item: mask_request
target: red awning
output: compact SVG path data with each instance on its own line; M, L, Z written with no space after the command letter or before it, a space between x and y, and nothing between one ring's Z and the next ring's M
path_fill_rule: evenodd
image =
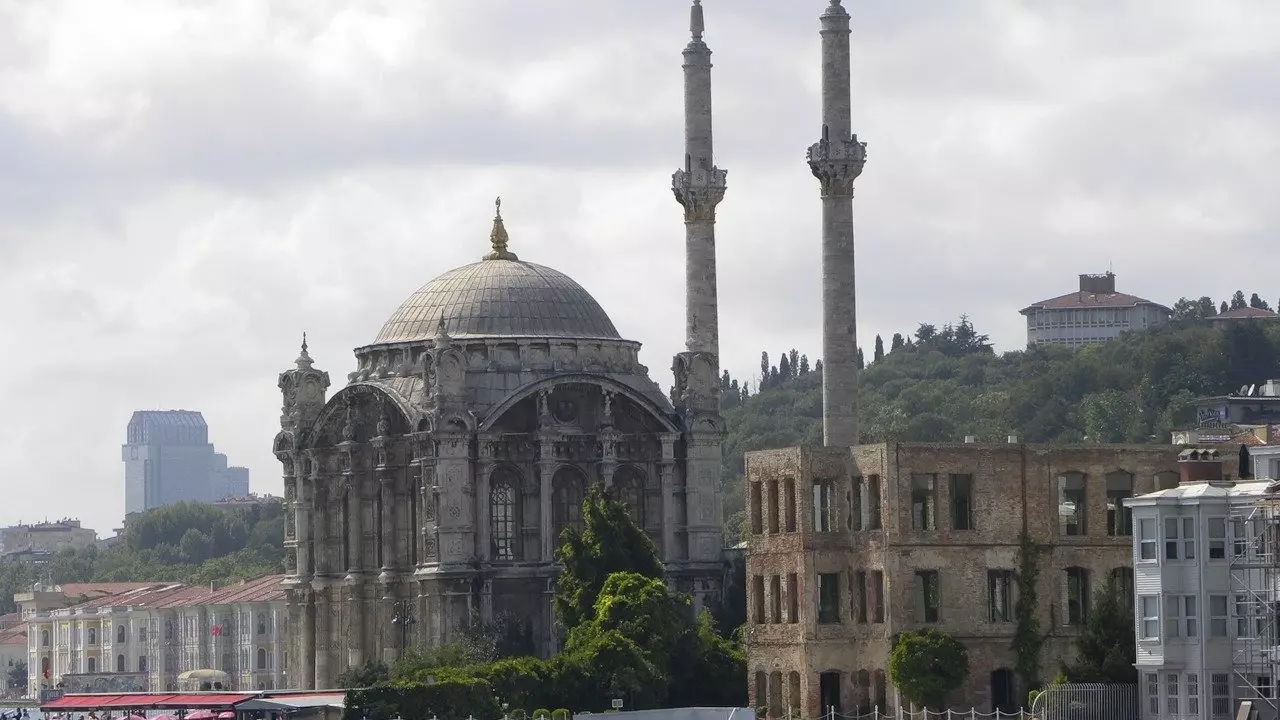
M238 703L256 696L256 693L215 692L182 694L164 693L110 694L69 694L41 706L46 711L103 709L108 708L170 709L182 709L205 708L212 709L231 708Z

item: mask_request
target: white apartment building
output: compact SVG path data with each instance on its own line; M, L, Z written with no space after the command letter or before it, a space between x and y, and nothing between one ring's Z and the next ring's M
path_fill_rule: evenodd
M1169 308L1149 300L1115 291L1115 274L1109 272L1101 275L1080 274L1078 291L1034 303L1019 312L1027 318L1027 343L1029 347L1042 344L1052 344L1079 347L1112 339L1129 330L1139 330L1168 321L1173 313Z
M46 699L66 692L155 692L179 690L185 673L197 670L220 671L222 690L268 690L282 687L285 667L286 610L280 575L272 575L216 590L173 583L157 583L63 608L44 610L31 615L27 620L29 695Z
M1267 497L1277 498L1271 479L1237 482L1223 479L1223 458L1214 450L1185 450L1180 457L1181 484L1124 501L1132 511L1136 655L1143 720L1231 720L1242 700L1252 701L1260 720L1277 720L1275 610L1278 571L1273 518L1280 520L1280 514L1269 509Z

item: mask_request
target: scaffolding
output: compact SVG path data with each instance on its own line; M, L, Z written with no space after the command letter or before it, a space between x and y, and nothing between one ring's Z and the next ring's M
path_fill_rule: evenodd
M1234 637L1232 668L1236 686L1251 691L1252 698L1237 697L1237 700L1250 699L1270 709L1273 717L1278 710L1277 681L1280 676L1280 624L1276 621L1280 607L1280 496L1271 485L1264 494L1237 496L1230 505L1227 538L1230 561L1231 593L1229 597L1229 636Z

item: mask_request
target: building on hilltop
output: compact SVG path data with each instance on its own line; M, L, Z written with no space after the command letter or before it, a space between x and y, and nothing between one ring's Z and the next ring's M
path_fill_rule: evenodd
M686 259L686 350L674 358L675 387L668 397L639 362L640 343L623 338L606 312L580 284L556 270L521 259L512 251L499 205L490 234L491 249L480 262L453 269L422 286L391 315L371 344L356 349L357 365L344 388L328 399L329 375L315 368L305 343L294 368L279 375L285 405L274 449L284 468L290 624L297 628L292 685L324 689L343 669L374 660L391 661L408 644L440 645L457 639L474 612L485 622L507 613L527 622L538 653L550 654L558 643L551 600L559 569L553 553L563 528L581 525L582 500L590 485L602 485L628 505L633 518L655 540L672 584L704 606L717 601L725 570L720 485L724 422L719 410L718 311L715 280L715 209L724 194L726 173L712 162L710 51L703 39L703 8L694 0L690 20L691 38L684 50L686 147L671 187L684 212Z
M1280 319L1280 314L1267 309L1250 307L1245 307L1226 311L1205 318L1213 323L1221 323L1254 320L1273 320Z
M906 629L935 628L959 638L970 651L969 680L947 700L953 709L1017 710L1029 690L1013 671L1017 664L1011 645L1016 627L1014 608L1022 536L1040 545L1037 616L1047 636L1042 658L1045 680L1070 656L1095 592L1111 576L1132 589L1130 523L1122 499L1178 485L1177 449L1165 446L1080 446L893 443L842 448L791 448L747 453L748 666L752 706L768 708L771 717L786 717L790 708L806 717L905 708L886 675L893 636Z
M248 472L246 468L228 467L227 456L216 452L208 437L208 427L201 412L181 410L164 411L136 411L128 424L126 444L122 447L122 458L125 464L126 515L180 502L208 502L232 495L248 493Z
M55 521L16 525L0 529L0 548L6 556L13 553L28 552L51 554L66 548L83 549L95 544L98 535L94 530L82 527L81 520L66 518Z
M272 575L215 589L171 583L149 583L65 607L50 608L33 613L27 618L29 685L31 696L46 700L62 693L121 693L211 689L234 690L266 690L285 687L287 619L281 575ZM211 686L203 689L190 679L193 671L210 671L201 675Z
M1135 580L1135 631L1142 719L1169 718L1215 720L1234 717L1241 701L1252 700L1257 720L1277 719L1277 610L1280 605L1280 534L1280 497L1275 480L1231 481L1228 458L1211 449L1187 449L1180 456L1180 484L1126 500L1135 528L1130 550Z
M1104 274L1080 274L1078 291L1035 303L1020 311L1027 319L1027 343L1029 347L1042 344L1052 344L1076 347L1108 341L1129 330L1140 330L1166 322L1172 317L1172 309L1139 297L1116 291L1115 274L1108 272Z

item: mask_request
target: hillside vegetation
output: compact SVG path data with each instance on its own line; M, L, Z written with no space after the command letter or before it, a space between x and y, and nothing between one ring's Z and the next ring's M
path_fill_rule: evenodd
M129 519L122 539L109 549L60 550L47 565L38 566L23 562L0 561L0 612L13 611L13 593L28 590L32 583L171 581L195 585L224 584L282 571L283 557L284 519L282 503L276 502L257 507L225 509L205 504L181 503L156 509Z
M887 353L881 341L860 376L861 441L958 441L971 434L981 441L1002 441L1011 434L1026 442L1170 442L1170 431L1193 421L1195 398L1226 393L1280 374L1280 322L1262 321L1214 323L1181 314L1175 322L1077 350L1047 347L995 354L986 336L978 334L966 318L940 329L922 324L913 337L895 336ZM744 383L725 375L721 382L728 427L724 476L727 515L736 529L742 505L743 456L747 451L821 442L821 363L806 373L808 361L797 363L795 350L785 355L787 370L769 364L765 355L764 389L749 395Z

